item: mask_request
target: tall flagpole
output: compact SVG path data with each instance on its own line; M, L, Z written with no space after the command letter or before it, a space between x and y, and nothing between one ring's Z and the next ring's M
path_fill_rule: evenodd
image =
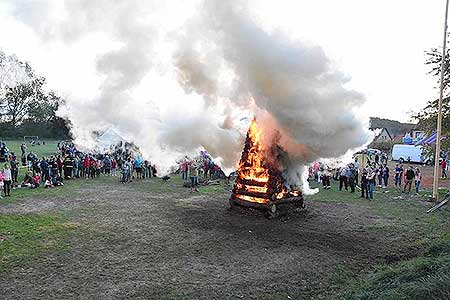
M449 0L446 0L445 20L444 27L444 33L443 48L441 66L440 92L438 108L437 128L436 143L435 163L434 170L433 193L433 197L437 202L438 198L439 171L440 150L441 142L442 115L442 107L444 84L444 75L446 52L447 26L448 10L449 4Z

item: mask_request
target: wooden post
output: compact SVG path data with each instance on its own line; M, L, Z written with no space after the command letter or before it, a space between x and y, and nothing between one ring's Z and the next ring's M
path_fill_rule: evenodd
M433 197L437 202L438 200L439 171L440 150L441 140L442 114L442 107L444 84L444 73L445 69L446 49L447 28L448 8L449 4L449 0L447 0L446 3L445 16L444 29L443 50L441 66L440 92L438 108L437 128L436 133L436 143L435 164L434 169L433 192Z

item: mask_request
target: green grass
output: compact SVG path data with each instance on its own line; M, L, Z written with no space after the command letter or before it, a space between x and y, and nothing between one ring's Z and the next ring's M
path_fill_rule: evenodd
M56 154L58 141L45 141L46 145L39 145L33 146L27 143L28 150L27 151L27 155L30 151L37 155L40 160L43 156L47 157ZM27 170L27 167L21 165L21 152L20 147L24 140L4 140L10 152L13 152L17 157L20 166L18 179L20 183L23 179ZM0 163L0 169L3 169L3 163Z
M11 191L11 197L3 197L0 201L0 205L12 204L25 199L33 197L38 199L43 197L47 198L51 198L55 199L67 197L73 197L83 194L82 188L94 188L100 184L102 184L113 179L108 177L102 176L93 180L89 179L85 179L67 180L64 181L64 186L51 188L44 188L43 185L36 189L26 188L18 188Z
M417 300L450 299L450 240L447 238L443 238L429 245L423 255L391 265L381 265L371 272L361 277L355 274L343 276L342 285L348 285L345 291L341 293L342 299L353 300L398 300L402 299Z
M29 151L30 151L34 153L40 158L43 156L49 156L55 154L57 150L57 145L58 141L49 140L45 140L45 145L39 145L33 146L28 143L27 144L28 149L27 151L27 155ZM20 147L23 142L24 141L19 139L17 140L4 140L4 141L7 145L10 152L14 152L15 154L18 158L18 160L20 160L21 152Z
M22 267L26 265L35 258L45 252L60 251L67 249L69 245L65 242L68 234L77 225L69 223L62 215L8 215L0 217L0 273L5 272L16 267Z
M430 191L424 191L420 196L403 194L400 190L392 188L385 190L377 188L373 202L360 198L360 190L353 194L344 191L338 192L335 182L333 190L323 190L314 196L308 196L308 200L349 204L349 210L353 207L364 207L387 222L382 222L365 226L369 229L376 231L381 234L408 237L399 242L399 246L419 249L415 257L406 257L395 263L382 263L369 270L351 270L345 266L339 265L330 277L330 289L335 291L333 299L360 300L407 300L450 299L450 209L448 205L433 213L426 215L426 211L432 204L426 202Z

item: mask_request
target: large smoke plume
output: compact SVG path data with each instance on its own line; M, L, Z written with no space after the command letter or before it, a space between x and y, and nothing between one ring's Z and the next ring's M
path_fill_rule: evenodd
M343 155L350 149L357 148L367 142L368 135L361 121L356 118L353 109L361 105L364 99L362 94L345 88L348 77L335 69L320 47L307 45L300 42L292 41L281 33L269 33L263 30L249 18L245 7L239 7L228 1L207 1L198 18L198 23L191 24L186 35L190 43L182 43L183 47L178 55L178 66L190 80L188 86L204 96L208 102L218 98L215 87L219 85L214 79L218 77L214 72L217 68L217 63L209 63L212 56L213 62L222 59L224 64L233 74L233 91L228 95L229 107L251 108L256 115L260 125L266 128L266 144L272 143L275 136L279 137L277 141L289 155L287 170L286 174L291 183L300 183L304 166L320 158L335 158ZM194 49L199 44L213 44L206 48Z
M70 96L61 113L72 121L74 137L84 145L89 145L90 132L114 126L126 137L134 141L152 161L165 171L173 164L176 158L186 153L191 154L203 147L229 171L238 162L246 127L255 114L259 124L265 128L267 144L277 137L277 143L287 151L289 166L287 176L291 183L301 184L301 177L305 166L317 159L338 157L367 142L368 136L364 124L355 116L354 109L362 104L364 97L358 92L344 88L349 78L336 69L320 47L304 42L292 40L281 32L264 30L250 15L250 9L240 1L223 1L217 0L197 1L191 10L192 15L171 26L164 26L176 7L183 12L180 1L168 1L163 4L146 1L65 1L62 9L74 16L63 21L58 20L45 27L35 27L44 40L59 40L69 44L91 32L102 32L112 40L112 49L99 53L95 68L102 80L97 93L88 100ZM34 18L27 16L28 21Z

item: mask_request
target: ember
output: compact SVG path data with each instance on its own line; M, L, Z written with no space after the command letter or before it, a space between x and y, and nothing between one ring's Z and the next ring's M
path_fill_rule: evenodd
M267 158L267 154L271 147L265 148L263 141L263 130L257 126L255 118L250 125L247 135L244 148L237 172L237 176L230 202L232 208L238 206L259 209L268 212L271 217L278 216L289 211L288 207L296 210L303 207L303 198L301 192L296 190L292 191L288 191L278 165Z

